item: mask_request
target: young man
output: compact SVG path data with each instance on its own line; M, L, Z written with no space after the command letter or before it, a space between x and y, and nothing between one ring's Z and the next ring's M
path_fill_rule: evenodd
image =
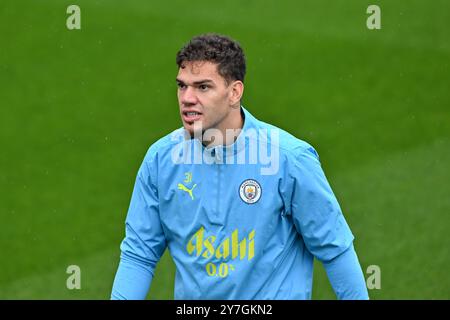
M177 78L179 106L183 127L153 144L146 155L138 173L126 221L126 235L121 245L121 259L112 290L112 299L144 299L148 292L156 265L167 247L176 265L175 299L311 299L314 257L323 263L334 291L339 299L369 299L364 278L353 245L353 236L322 170L318 155L312 146L282 130L258 120L241 106L246 65L243 52L238 43L222 35L208 34L195 37L178 52L176 61L179 67Z

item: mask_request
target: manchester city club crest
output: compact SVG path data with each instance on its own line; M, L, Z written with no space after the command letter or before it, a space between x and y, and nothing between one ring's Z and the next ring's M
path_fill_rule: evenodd
M243 181L240 186L239 189L239 193L240 197L245 203L250 204L254 204L260 199L262 191L260 184L255 180L250 179L246 179L248 180Z

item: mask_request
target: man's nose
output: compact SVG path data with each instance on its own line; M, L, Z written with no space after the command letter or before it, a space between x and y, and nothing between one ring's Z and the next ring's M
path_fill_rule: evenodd
M184 105L195 105L197 102L197 96L196 96L194 88L190 87L192 86L187 86L187 87L181 94L181 103Z

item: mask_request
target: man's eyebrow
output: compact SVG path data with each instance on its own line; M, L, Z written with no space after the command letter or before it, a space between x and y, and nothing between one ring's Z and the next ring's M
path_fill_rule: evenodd
M214 85L214 81L210 79L204 79L197 81L193 82L193 85L198 85L208 83L213 83ZM185 82L177 78L176 77L176 81L177 83L181 83L185 84Z

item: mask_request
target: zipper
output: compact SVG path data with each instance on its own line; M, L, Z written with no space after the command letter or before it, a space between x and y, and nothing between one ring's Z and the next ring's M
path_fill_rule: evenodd
M217 197L217 201L216 214L217 220L219 220L220 214L220 207L221 189L221 174L220 176L221 171L221 167L220 163L218 163L217 164L219 155L216 149L215 156L215 164L217 167L218 182L217 191L218 195Z

